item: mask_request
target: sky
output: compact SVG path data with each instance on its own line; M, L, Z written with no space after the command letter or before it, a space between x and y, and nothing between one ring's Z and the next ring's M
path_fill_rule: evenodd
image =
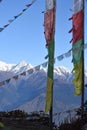
M43 27L44 19L44 15L43 11L45 11L45 0L36 0L34 4L31 6L20 16L16 19L7 27L1 32L0 33L0 61L5 62L9 64L17 64L21 62L22 61L26 61L26 62L35 66L39 65L47 61L45 58L45 57L48 53L46 47L45 48L46 42L44 34L44 25ZM73 8L72 1L73 0L57 0L56 15L55 34L55 66L64 66L72 70L73 68L72 60L72 56L71 56L67 58L65 57L63 60L59 61L58 61L57 57L69 51L72 47L72 46L69 42L72 38L72 34L69 34L68 32L72 27L72 21L67 20L72 16L72 12L71 9ZM32 2L32 0L2 0L0 3L0 27L1 29L4 25L8 24L10 19L14 19L14 16L17 16L20 12L21 14L22 10L26 8L26 5ZM87 53L87 49L85 49L84 62L85 60L85 67L87 70L87 59L86 57ZM85 24L85 43L87 43L87 25ZM85 12L87 12L87 2L85 2ZM85 13L85 22L86 24L87 18L87 13Z

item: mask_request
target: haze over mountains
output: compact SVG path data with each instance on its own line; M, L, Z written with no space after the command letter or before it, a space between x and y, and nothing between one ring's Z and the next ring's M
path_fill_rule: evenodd
M46 68L40 67L40 69L36 71L32 65L27 63L24 61L22 61L22 62L16 65L14 64L9 64L2 62L0 62L0 82L10 78L12 78L11 79L9 83L4 84L6 85L0 86L0 111L8 111L16 109L26 110L24 111L28 112L44 110L45 105L46 89L46 84L47 72ZM61 67L55 67L54 70L54 86L53 97L54 103L53 107L54 113L57 112L75 108L81 105L81 96L74 96L74 87L72 83L73 76L74 76L69 69L68 69L63 66L59 66ZM34 70L31 74L27 73L25 74L27 75L20 75L22 72L30 70L31 68ZM87 71L85 71L85 84L87 84ZM87 100L87 88L85 88L85 100ZM14 75L19 75L18 79L15 79L11 77L16 76Z

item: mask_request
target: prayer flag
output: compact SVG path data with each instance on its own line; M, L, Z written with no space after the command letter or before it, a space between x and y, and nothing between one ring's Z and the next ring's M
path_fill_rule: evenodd
M27 10L27 8L26 8L22 10L23 12Z
M74 0L73 16L72 22L73 26L73 30L72 31L73 35L72 48L72 53L73 57L72 61L74 66L73 73L74 71L74 76L73 83L75 87L75 95L77 96L81 94L82 92L82 68L83 66L82 61L83 63L82 55L83 39L83 34L84 36L83 31L83 23L84 25L83 18L84 13L83 10L83 0Z
M5 28L10 25L8 24L7 24L3 26L5 27L3 28Z
M44 27L45 33L44 31L46 41L46 45L48 50L48 61L49 59L48 63L48 67L47 78L47 86L46 99L45 110L46 114L49 110L51 110L52 105L53 91L53 76L54 62L52 62L54 59L54 47L55 41L54 41L55 25L55 20L56 4L56 0L46 0L46 12L44 14Z
M4 29L5 28L0 28L0 31L1 33Z

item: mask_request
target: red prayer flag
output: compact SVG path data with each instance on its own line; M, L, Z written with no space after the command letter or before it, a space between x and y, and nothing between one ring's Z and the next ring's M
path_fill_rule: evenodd
M25 6L29 7L33 4L28 4Z
M50 7L50 4L47 10L44 14L44 32L46 40L46 45L49 45L52 38L53 38L55 31L55 3L53 7Z
M83 38L83 27L82 29L83 23L83 18L82 20L83 16L83 10L82 10L77 13L73 15L73 44L77 42L78 41Z

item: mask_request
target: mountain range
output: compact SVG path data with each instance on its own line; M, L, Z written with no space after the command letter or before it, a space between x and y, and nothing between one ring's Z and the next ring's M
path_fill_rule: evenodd
M0 64L0 82L5 81L10 78L10 82L3 84L5 85L0 86L0 111L8 111L18 109L23 110L29 113L30 112L43 110L44 112L46 93L46 88L47 72L47 68L42 67L42 66L37 70L33 69L35 68L34 66L23 61L16 65L17 64L8 64L4 62L1 61ZM74 87L72 83L72 82L74 75L69 69L64 67L65 66L58 66L54 67L54 77L53 96L53 109L54 113L71 109L73 109L81 105L81 96L74 96ZM26 73L26 75L21 75L22 72L27 72L31 69L35 70L31 73L32 74ZM87 72L85 69L85 84L87 84ZM87 98L87 89L85 86L85 101ZM18 78L17 79L11 78L18 74Z

